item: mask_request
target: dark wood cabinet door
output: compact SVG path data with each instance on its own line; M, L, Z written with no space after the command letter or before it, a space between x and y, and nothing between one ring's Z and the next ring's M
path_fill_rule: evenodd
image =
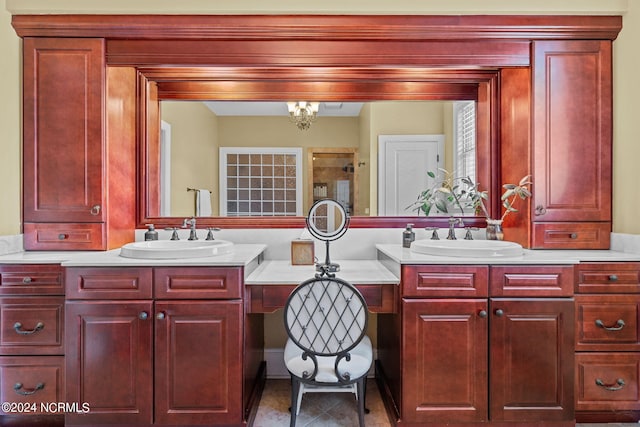
M488 303L486 299L453 300L441 299L403 299L403 314L402 419L410 423L435 423L439 425L448 422L471 422L486 421L488 416L487 354L488 336Z
M533 43L532 69L533 73L533 143L534 157L533 214L534 222L583 221L611 221L612 148L612 72L611 41L537 41ZM580 236L577 232L574 239L579 240Z
M156 302L155 323L155 424L188 425L198 424L211 425L216 424L233 425L242 423L242 300L229 300L225 301L176 301Z
M574 300L569 298L557 299L490 299L490 360L491 420L501 422L552 421L566 421L574 419Z
M566 41L537 41L533 43L532 69L533 85L533 186L531 247L550 249L609 249L610 243L612 208L611 190L612 182L612 53L611 40Z
M24 222L104 222L103 195L103 154L103 113L105 70L104 40L87 38L81 39L32 38L26 37L24 41L24 213Z
M82 424L86 425L109 424L151 424L153 420L152 367L153 314L151 301L71 301L66 303L65 324L66 354L66 402L89 403L90 411L86 414L66 413L66 424Z

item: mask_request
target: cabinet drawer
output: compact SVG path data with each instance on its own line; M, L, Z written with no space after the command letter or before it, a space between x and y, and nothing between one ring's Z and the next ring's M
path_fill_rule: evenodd
M123 268L101 267L94 268L67 268L65 282L67 299L148 299L152 298L152 269L148 267L127 267Z
M608 222L585 222L565 223L559 222L537 223L533 223L532 244L532 249L609 249L610 245L610 240L611 224Z
M578 275L576 292L581 293L640 293L640 263L632 262L619 262L617 263L581 263L578 267Z
M536 266L491 266L490 279L490 296L516 296L539 297L555 297L572 296L574 292L574 271L573 266L559 265L540 265Z
M58 265L0 265L0 295L64 295L64 289L62 281L62 268Z
M576 297L576 350L629 351L640 351L640 339L638 327L640 316L640 295L580 295Z
M26 404L36 404L37 411L31 415L44 415L40 410L40 403L65 402L64 383L64 358L60 356L2 356L0 360L0 388L2 402ZM0 414L11 414L11 412L0 409ZM21 411L21 415L28 415L29 413Z
M154 293L156 299L197 299L201 298L216 299L236 299L242 297L242 276L243 270L239 268L205 267L181 268L170 267L172 268L154 268Z
M278 285L271 284L267 285L253 285L247 286L248 310L249 313L272 313L284 307L289 296L297 285ZM369 311L375 313L397 313L399 304L398 291L398 286L394 284L375 284L359 285L355 284L356 288L360 291L366 302Z
M24 248L27 250L102 250L106 249L103 238L104 234L104 223L24 223Z
M407 297L439 296L444 297L488 297L488 283L489 267L484 265L472 266L446 266L442 265L426 266L403 266L401 276L402 296Z
M578 353L576 357L576 411L596 410L605 411L617 411L640 410L640 392L639 388L640 372L640 353Z
M59 355L64 354L63 339L64 307L64 297L5 297L0 299L0 354L5 355L30 354L40 354Z

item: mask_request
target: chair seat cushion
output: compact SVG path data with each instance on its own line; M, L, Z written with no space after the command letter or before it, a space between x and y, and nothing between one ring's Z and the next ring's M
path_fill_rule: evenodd
M356 379L366 375L371 366L373 358L372 346L369 337L364 336L360 343L350 351L351 361L342 360L339 365L339 372L343 374L348 372L351 379ZM304 378L302 373L312 374L314 367L313 361L309 358L303 361L302 356L303 350L298 347L290 338L285 345L284 358L285 364L289 372L299 378ZM319 366L315 381L325 383L337 383L338 381L334 368L336 356L325 357L317 356Z

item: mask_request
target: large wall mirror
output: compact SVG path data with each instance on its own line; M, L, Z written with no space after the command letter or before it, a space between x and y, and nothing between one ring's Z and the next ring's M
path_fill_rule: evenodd
M197 215L195 190L210 191L212 216L201 217L201 222L230 227L296 227L303 224L303 215L318 197L346 198L344 203L354 221L352 226L396 226L409 221L419 224L438 224L445 221L449 213L432 213L428 218L410 207L406 196L392 208L387 201L396 197L399 190L411 195L410 202L417 198L421 187L431 184L427 172L442 168L460 175L459 156L462 151L455 128L461 108L471 107L471 162L472 178L487 190L495 184L495 134L496 84L498 72L494 70L437 70L395 69L366 80L341 77L338 70L331 69L318 79L319 70L314 70L315 81L310 83L304 75L294 78L288 75L281 80L259 75L261 70L241 71L252 76L242 81L228 81L214 69L198 70L198 80L183 78L186 70L146 69L138 73L143 93L139 104L142 132L141 157L141 222L173 224L181 218ZM287 101L318 102L318 116L309 129L301 130L289 118ZM408 141L413 146L427 147L432 164L407 165L419 157L409 152L393 172L390 166L398 155L393 150ZM298 210L282 211L292 199L286 180L291 178L291 158L300 156L297 168ZM395 190L384 178L385 174L393 176L403 173L408 175L395 183ZM465 222L483 224L472 212L454 212L470 216ZM252 204L267 206L267 211L247 213ZM275 176L255 180L261 170ZM245 203L233 200L234 196L253 201ZM316 172L324 169L329 179ZM283 194L289 194L282 204Z

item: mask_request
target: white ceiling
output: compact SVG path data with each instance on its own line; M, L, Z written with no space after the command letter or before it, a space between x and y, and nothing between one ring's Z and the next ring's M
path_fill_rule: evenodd
M208 101L204 103L218 116L289 116L288 112L286 102L229 101ZM363 103L341 102L321 102L318 114L318 116L355 117L359 116Z

